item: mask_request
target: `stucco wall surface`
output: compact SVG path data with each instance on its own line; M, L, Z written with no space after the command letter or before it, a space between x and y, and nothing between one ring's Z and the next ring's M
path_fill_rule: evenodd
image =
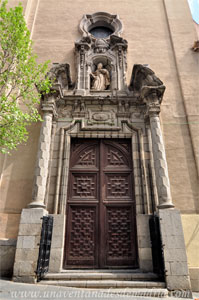
M182 222L184 234L186 248L187 254L189 271L190 275L191 283L193 291L199 291L199 250L198 252L199 246L199 215L182 215Z

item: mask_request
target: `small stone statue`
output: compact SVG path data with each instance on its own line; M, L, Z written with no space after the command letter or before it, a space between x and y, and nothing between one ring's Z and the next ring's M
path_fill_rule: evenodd
M93 80L91 88L94 90L99 91L106 90L107 88L110 84L110 75L108 70L104 68L102 63L98 63L97 68L97 70L95 72L91 73L91 78L92 76Z

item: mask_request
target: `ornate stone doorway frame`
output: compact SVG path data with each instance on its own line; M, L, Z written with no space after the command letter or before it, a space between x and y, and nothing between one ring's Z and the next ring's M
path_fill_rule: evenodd
M126 121L121 121L121 127L118 127L111 131L109 127L105 130L96 132L96 130L88 130L82 120L74 120L69 126L60 128L59 149L62 149L59 157L56 194L60 197L55 197L54 206L54 216L55 218L53 239L62 246L58 249L55 244L55 249L53 240L52 243L50 264L50 272L58 272L62 271L63 261L64 241L65 233L67 188L68 190L69 162L70 154L71 138L90 138L116 139L114 138L123 139L131 139L132 145L132 155L135 191L136 211L137 227L138 245L138 256L140 268L146 271L152 271L152 259L150 251L150 241L148 223L149 215L155 207L157 203L152 203L149 194L149 189L145 163L144 145L144 141L147 137L143 133L143 123L139 129L133 126ZM56 235L56 220L60 219L58 223L62 222L62 234ZM154 201L157 201L157 196L154 195ZM152 165L152 161L148 160L148 162ZM152 171L154 177L154 168ZM148 127L148 134L150 130Z
M108 101L104 101L97 96L94 105L90 104L90 99L78 100L76 96L73 102L73 108L72 112L73 118L70 122L58 118L57 125L57 131L55 148L59 149L59 153L56 184L56 189L53 206L53 212L56 216L51 255L50 271L57 272L62 270L63 259L65 218L66 205L68 182L68 176L71 138L75 137L82 138L127 138L132 140L132 154L135 188L137 223L138 249L139 267L147 271L152 271L152 262L148 223L149 215L156 211L157 207L164 208L173 207L171 200L169 183L166 159L159 118L160 106L160 101L157 95L152 93L143 98L140 106L136 106L134 100L125 97L125 102L122 98ZM56 218L62 219L62 234L56 235ZM43 105L43 109L49 105L49 98ZM65 109L66 101L64 107L60 109L59 114ZM48 193L45 202L47 206L48 199ZM58 250L56 244L61 246ZM111 110L115 106L115 111ZM158 177L158 186L156 179Z
M140 69L145 72L145 67L134 66L137 70L133 71L132 85L134 89L131 95L113 95L105 91L98 94L83 97L66 92L60 85L57 94L48 95L42 102L43 120L40 137L33 194L33 200L30 204L28 209L23 209L20 226L33 224L33 218L38 218L47 213L45 209L49 200L49 178L55 171L56 181L55 192L53 198L53 208L54 224L49 272L58 272L62 271L65 230L65 214L71 137L91 138L132 138L132 156L134 173L136 204L136 209L139 267L146 271L152 271L151 245L150 245L148 220L151 213L157 213L160 217L160 227L163 245L164 259L166 272L165 277L168 289L172 290L179 289L190 290L190 285L182 226L179 212L175 209L172 202L166 157L162 134L159 117L161 103L165 87L152 81L150 86L145 80L136 83L136 77ZM34 262L31 255L26 256L27 273L23 269L24 261L23 250L25 254L26 243L20 241L31 237L27 227L27 234L18 237L16 257L20 252L22 259L16 258L14 273L14 277L29 282L35 278L36 259L38 252L38 244L34 245ZM53 153L54 149L58 153L56 160L57 167L53 168ZM41 225L41 220L34 222Z

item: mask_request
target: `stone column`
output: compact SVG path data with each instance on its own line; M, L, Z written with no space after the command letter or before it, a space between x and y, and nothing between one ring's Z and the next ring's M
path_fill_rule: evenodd
M29 204L28 208L45 208L45 204L44 202L45 198L47 178L48 172L48 168L50 156L51 135L52 127L52 122L54 110L54 100L53 98L48 100L48 102L43 105L42 109L44 113L43 116L43 121L40 133L40 136L38 148L37 161L36 165L35 174L34 184L32 198L33 201Z
M41 236L42 220L43 216L48 215L44 202L45 198L47 179L48 170L50 154L51 137L52 125L52 120L54 112L54 101L53 96L43 103L42 109L44 113L43 117L43 121L40 133L40 138L38 148L38 153L36 166L34 183L33 192L33 201L29 204L28 208L22 210L20 222L19 227L19 232L17 242L13 276L14 281L34 283L36 282L36 273L39 250Z
M162 85L158 86L143 86L141 94L143 102L146 103L146 116L150 122L153 155L156 181L159 203L158 207L159 209L158 213L160 224L160 231L162 243L165 271L166 287L171 291L177 291L182 290L186 291L186 298L192 298L189 274L187 261L186 250L183 233L183 229L181 220L180 213L174 206L172 202L166 157L162 133L159 119L160 107L165 87Z
M158 193L159 203L158 207L159 209L164 208L169 208L174 207L172 200L170 188L170 184L167 164L165 151L163 139L160 124L159 116L149 113L150 118L150 122L152 137L152 142L154 161L155 170L157 187Z
M172 200L170 188L170 184L167 165L165 149L163 139L160 123L159 115L160 111L160 99L158 98L157 91L153 89L152 90L148 89L149 92L145 100L147 107L147 117L149 117L151 130L152 141L152 145L154 161L155 172L159 203L158 207L159 209L172 208L174 207Z

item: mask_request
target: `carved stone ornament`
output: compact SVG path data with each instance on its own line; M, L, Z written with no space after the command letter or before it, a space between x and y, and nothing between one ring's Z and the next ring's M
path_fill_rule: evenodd
M96 39L95 38L90 32L93 28L98 27L100 26L109 28L114 34L120 36L120 35L122 31L122 23L118 15L112 15L108 13L104 12L97 12L91 15L87 14L83 16L82 20L81 20L79 28L81 33L84 35L82 36L92 36L93 39Z
M106 120L110 119L110 115L106 113L101 112L97 112L92 115L92 119L96 121L108 121Z
M162 82L149 67L142 65L134 65L130 84L129 89L130 90L138 93L143 102L151 104L156 104L156 106L161 103L165 89L165 87Z
M51 90L54 91L52 92L59 91L61 94L63 89L68 90L73 88L73 86L70 74L70 65L66 63L67 64L62 64L54 63L52 68L50 70L47 75L48 77L52 82L52 86Z
M101 125L103 129L105 125L108 129L108 127L111 126L115 125L116 117L116 115L114 111L113 110L107 111L108 110L101 111L93 110L89 109L88 112L88 116L87 125L91 126L92 128L93 126L96 127L96 125L99 129Z
M104 39L98 39L95 41L94 48L94 52L97 53L105 53L110 47L109 43Z
M143 65L139 64L135 64L133 68L130 84L129 89L135 91L141 91L141 89L145 86L163 86L163 83L148 66Z

